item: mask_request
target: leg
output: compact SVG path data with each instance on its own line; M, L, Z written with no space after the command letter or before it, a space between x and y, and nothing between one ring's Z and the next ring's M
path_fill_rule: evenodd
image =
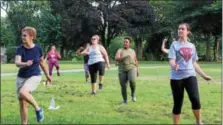
M52 76L53 64L50 60L48 63L49 73L49 75Z
M22 125L26 125L28 122L28 103L24 100L19 98L20 110L21 119L21 123Z
M88 64L86 62L84 65L85 74L86 82L88 82L89 75L89 71Z
M94 93L95 95L96 91L96 84L97 76L97 72L95 64L91 65L90 64L89 69L91 79L92 93Z
M39 84L41 80L41 76L33 76L29 78L17 78L17 92L19 99L20 103L21 115L22 123L25 123L27 121L28 117L27 109L25 108L27 104L28 103L32 105L35 109L36 110L37 120L38 122L42 121L44 117L43 113L43 109L39 107L36 101L31 94L31 92L35 90Z
M173 98L174 104L172 112L173 114L173 120L174 124L179 124L181 111L182 106L183 102L184 92L184 88L182 80L171 80L171 87L173 94Z
M26 101L30 104L36 109L34 110L38 110L39 108L39 107L36 101L33 97L30 92L31 91L26 88L21 88L19 94L21 99Z
M57 71L57 75L60 76L59 69L60 68L59 65L59 61L57 61L56 60L55 65Z
M97 67L99 71L99 89L102 89L103 87L104 80L105 68L105 63L103 62L99 62L97 65Z
M128 79L130 83L131 92L131 96L134 97L135 97L136 84L135 79L136 81L136 69L134 69L136 68L132 69L129 71L128 72Z
M35 90L39 84L41 80L41 76L33 76L29 78L25 81L24 80L24 84L19 91L19 98L26 101L27 102L32 105L35 109L36 110L40 109L39 108L39 107L36 101L33 97L31 93L31 92Z
M123 71L119 71L118 77L119 75L119 80L121 88L121 91L124 103L125 102L127 102L127 73L126 73Z
M188 77L190 78L186 79L185 85L185 88L188 94L190 100L192 104L192 107L194 115L196 119L197 123L202 123L201 118L201 107L199 95L198 85L197 80L195 76L191 76L193 77Z

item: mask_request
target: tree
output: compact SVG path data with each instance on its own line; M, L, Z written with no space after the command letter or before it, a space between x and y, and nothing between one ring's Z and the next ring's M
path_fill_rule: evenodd
M192 29L194 29L193 31L201 33L206 37L206 59L209 61L211 61L211 49L210 45L211 45L210 41L210 37L214 35L215 39L214 49L216 49L214 55L216 62L217 60L218 46L219 44L218 39L222 32L221 25L222 27L222 4L221 0L210 0L206 1L184 1L182 4L182 1L177 2L176 6L183 5L183 7L179 8L174 8L177 9L178 15L182 15L176 19L175 22L179 23L182 22L187 22L191 24Z
M77 0L65 1L60 0L56 1L52 1L52 5L55 11L61 15L63 23L62 24L63 30L66 35L66 40L70 47L79 45L82 41L88 41L93 34L99 34L101 37L101 43L107 48L111 44L111 40L126 31L129 34L134 36L137 40L138 50L141 50L142 46L142 40L139 40L142 36L145 37L145 34L148 34L148 27L152 25L154 21L154 14L148 2L144 0L139 2L137 1L132 1L124 0L126 1L110 0ZM139 36L135 35L139 33L141 34ZM143 54L139 51L136 53Z
M18 46L21 42L21 30L26 26L34 26L34 25L33 21L35 20L39 10L40 6L44 5L44 2L36 1L31 1L25 0L23 1L1 1L1 9L2 9L6 12L7 16L7 17L10 21L11 24L13 28L14 33L16 37L16 43Z

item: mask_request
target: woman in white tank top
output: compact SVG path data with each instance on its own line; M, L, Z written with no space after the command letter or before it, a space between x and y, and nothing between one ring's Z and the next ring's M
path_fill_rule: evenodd
M97 73L99 70L99 89L102 89L103 87L104 78L105 66L105 62L107 68L110 69L110 65L108 56L107 52L103 46L101 45L99 45L99 41L100 37L98 35L94 35L91 40L92 44L90 47L85 49L81 54L82 55L89 55L88 66L89 64L89 70L91 78L92 88L92 93L90 94L95 95L96 93Z

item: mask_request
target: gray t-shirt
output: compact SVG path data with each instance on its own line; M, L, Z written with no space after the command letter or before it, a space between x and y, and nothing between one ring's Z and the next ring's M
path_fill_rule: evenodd
M198 58L195 46L191 43L190 42L186 42L182 43L183 42L174 41L171 46L169 52L168 58L170 59L172 58L176 59L176 63L180 66L179 67L178 71L171 69L171 79L178 80L190 77L191 76L196 76L196 74L193 63L198 60Z

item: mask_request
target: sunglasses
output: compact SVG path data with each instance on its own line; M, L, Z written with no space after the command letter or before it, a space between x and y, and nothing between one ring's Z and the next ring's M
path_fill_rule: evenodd
M96 38L92 38L91 40L96 40Z
M27 37L27 35L25 34L23 34L22 37Z

